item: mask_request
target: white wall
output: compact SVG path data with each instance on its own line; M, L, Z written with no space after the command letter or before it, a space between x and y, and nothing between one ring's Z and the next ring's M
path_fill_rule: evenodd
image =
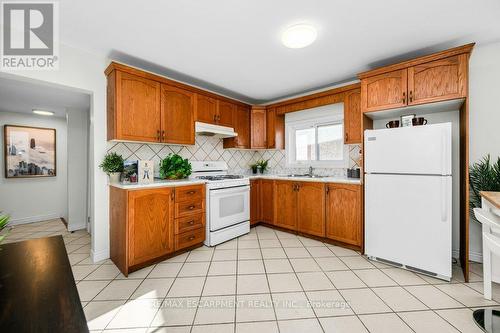
M62 118L47 117L11 112L0 112L0 125L2 129L2 146L6 144L3 141L3 125L19 125L52 128L56 128L56 177L52 177L9 179L4 178L4 162L3 149L0 155L1 174L0 179L0 209L12 215L12 224L28 223L63 217L67 220L67 158L66 154L67 150L67 132L66 119Z
M476 46L472 53L469 66L470 79L469 90L470 100L469 104L470 116L470 152L469 156L471 165L489 153L494 161L500 154L500 110L499 106L500 88L500 42L488 44ZM470 232L470 253L481 253L482 249L481 226L476 222L471 219Z
M90 181L91 185L93 214L91 218L91 230L92 234L91 255L94 260L101 260L109 257L109 230L108 207L108 191L106 175L99 170L98 166L106 151L106 104L105 100L106 90L106 79L103 71L109 63L108 59L62 44L60 44L60 65L58 71L19 71L7 73L0 71L0 76L21 79L25 78L38 80L42 83L45 83L90 94L91 98L90 117L90 147L89 160L93 168Z
M67 129L68 127L67 144L68 186L67 190L68 196L68 230L72 231L86 228L88 214L87 210L88 178L88 144L89 110L83 110L67 109Z

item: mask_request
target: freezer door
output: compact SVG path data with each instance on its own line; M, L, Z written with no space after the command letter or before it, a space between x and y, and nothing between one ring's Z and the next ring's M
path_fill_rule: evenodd
M437 274L443 277L451 278L452 234L452 203L451 199L452 183L452 176L386 175L376 175L370 174L365 176L365 253L369 256L377 257Z
M442 123L422 126L375 130L365 130L365 173L421 174L446 175L451 175L452 138L451 123Z

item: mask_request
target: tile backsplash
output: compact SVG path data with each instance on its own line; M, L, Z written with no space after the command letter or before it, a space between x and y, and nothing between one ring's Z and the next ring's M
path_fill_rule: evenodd
M240 174L246 174L250 173L250 165L261 159L269 159L269 169L267 173L275 174L292 173L300 173L307 172L307 169L287 168L285 150L251 150L223 149L223 140L215 137L201 136L196 136L196 145L190 146L155 144L150 144L123 142L108 142L108 152L115 152L121 155L127 160L152 160L155 164L155 176L159 176L159 164L161 160L171 153L176 153L183 157L193 161L214 160L222 160L226 161L231 173ZM360 151L360 145L349 145L349 167L359 167ZM347 170L336 168L315 168L315 173L323 175L345 175Z

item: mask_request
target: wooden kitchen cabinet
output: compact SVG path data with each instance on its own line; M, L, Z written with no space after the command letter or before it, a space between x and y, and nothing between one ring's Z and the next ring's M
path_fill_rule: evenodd
M233 115L233 123L235 132L239 134L233 138L225 138L223 141L223 148L235 148L246 149L250 148L250 108L238 105Z
M225 101L219 100L218 102L217 115L216 120L217 118L217 125L229 127L233 127L234 126L233 121L233 114L235 113L236 109L237 108L235 104Z
M297 230L297 183L292 181L275 181L274 200L274 225L295 231Z
M268 179L261 179L260 182L260 221L270 224L274 224L274 180Z
M251 112L251 126L250 124L251 134L250 138L251 140L251 149L267 149L266 119L267 120L266 108L261 106L253 106Z
M217 99L204 95L200 94L196 94L196 120L200 122L216 124L217 110Z
M108 140L120 140L150 142L160 142L161 140L161 86L158 82L121 71L114 71L108 76L107 89L108 127L107 131Z
M128 195L128 238L129 236L128 256L130 266L139 265L144 263L152 259L166 255L174 251L174 216L173 212L174 204L174 188L161 188L158 189L134 191L130 191Z
M250 181L250 224L253 225L259 222L261 218L260 213L261 212L260 205L260 184L261 180L259 179L254 179Z
M361 80L361 102L363 106L363 111L368 112L403 107L407 104L407 68L369 77Z
M296 198L297 205L289 209L296 209L297 213L297 230L304 233L325 238L325 184L317 182L299 182L297 185Z
M326 205L326 237L333 240L356 246L362 246L362 240L361 195L361 185L345 184L327 184Z
M266 122L266 126L267 148L270 149L285 149L285 137L284 139L285 132L284 119L284 115L277 115L275 107L267 109Z
M344 98L344 144L360 144L362 135L361 134L361 89L355 89L354 90L346 92Z
M408 105L413 105L466 97L467 89L467 54L462 54L447 58L416 65L408 68Z
M194 108L195 94L189 91L164 84L161 84L161 108L162 130L162 142L180 144L195 145L194 115Z

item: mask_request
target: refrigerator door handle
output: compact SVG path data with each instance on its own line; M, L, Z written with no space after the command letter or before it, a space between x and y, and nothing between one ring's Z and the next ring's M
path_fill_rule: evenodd
M448 193L447 189L448 177L441 177L441 221L446 223L447 219L447 213Z
M446 132L444 129L442 132L442 146L441 144L442 149L441 153L442 159L442 175L444 175L448 174L446 166L447 162L447 151L446 136Z

